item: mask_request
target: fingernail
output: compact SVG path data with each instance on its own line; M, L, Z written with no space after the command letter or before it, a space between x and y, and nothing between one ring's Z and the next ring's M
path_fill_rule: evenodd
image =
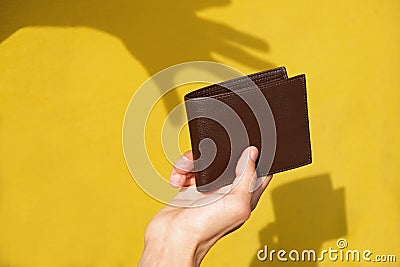
M184 156L183 156L175 163L175 167L181 170L189 172L193 169L193 161Z
M258 156L258 152L257 148L252 148L250 151L250 157L252 161L256 161L256 160Z
M176 175L171 176L170 181L170 183L172 186L179 187L179 184L180 178L179 174L174 174Z

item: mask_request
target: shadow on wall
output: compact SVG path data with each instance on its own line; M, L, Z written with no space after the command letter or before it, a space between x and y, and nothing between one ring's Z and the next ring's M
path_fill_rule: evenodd
M275 215L275 222L269 224L259 232L261 250L266 245L268 245L268 255L272 249L278 251L282 249L288 253L292 250L296 250L300 252L300 260L302 251L312 249L316 251L318 257L321 249L329 249L322 247L323 243L328 240L340 238L347 234L344 188L333 189L330 176L326 174L323 175L302 179L280 186L272 191L272 202ZM304 261L295 263L289 259L287 254L288 262L278 261L275 253L271 262L269 254L265 261L260 261L256 256L250 265L251 267L264 266L287 266L293 264L297 266L318 266L317 262ZM265 257L265 252L259 256ZM328 260L326 254L324 260Z
M215 61L211 54L216 53L256 69L264 69L274 67L267 60L253 56L245 51L243 47L264 52L268 52L268 45L264 40L234 29L224 24L218 23L198 16L196 12L206 8L230 5L230 0L207 0L201 1L193 0L157 1L121 0L108 1L82 0L61 1L47 0L2 0L0 6L0 43L20 28L31 26L82 26L91 27L111 34L121 39L134 57L139 60L150 76L169 66L184 62L198 60ZM168 112L181 101L175 93L175 97L169 97L170 101L166 101L165 106Z

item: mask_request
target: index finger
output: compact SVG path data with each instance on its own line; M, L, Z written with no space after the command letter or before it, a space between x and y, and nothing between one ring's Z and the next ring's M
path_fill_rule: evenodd
M175 170L177 173L182 174L186 174L192 171L194 167L193 160L193 156L192 151L187 151L176 161L173 167L173 171Z
M170 184L174 187L180 187L184 186L189 183L189 184L193 184L192 183L191 179L193 175L191 172L194 168L192 152L188 151L182 155L176 162L173 167L170 176Z

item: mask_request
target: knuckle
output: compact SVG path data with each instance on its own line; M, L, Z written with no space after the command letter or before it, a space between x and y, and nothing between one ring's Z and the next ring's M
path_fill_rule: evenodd
M251 209L249 203L246 203L249 201L244 201L240 199L233 203L234 207L232 209L232 214L237 222L240 223L244 223L250 217L251 213Z

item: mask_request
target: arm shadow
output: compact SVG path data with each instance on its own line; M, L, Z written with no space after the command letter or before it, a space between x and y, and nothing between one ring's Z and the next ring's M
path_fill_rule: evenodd
M292 250L296 250L301 253L304 250L315 250L318 259L320 251L324 242L330 240L340 238L347 234L347 228L345 208L345 193L344 188L333 189L330 174L321 175L297 180L273 189L272 194L272 202L275 215L275 221L267 225L260 231L259 235L260 243L259 247L265 251L265 246L268 246L268 251L284 249L288 253ZM291 261L289 258L288 262L276 260L276 253L271 261L270 256L264 261L260 261L256 255L250 265L251 267L264 266L287 266L293 264L296 266L318 266L318 261ZM324 260L328 260L326 255Z
M220 23L198 16L197 11L212 7L226 7L230 5L230 0L211 0L199 1L195 0L159 1L120 0L111 1L77 0L65 1L43 0L4 0L0 5L0 16L2 20L0 27L0 43L18 30L25 27L41 27L45 26L66 27L85 26L106 32L120 39L135 58L140 61L150 76L165 68L179 63L198 60L205 61L215 61L213 54L218 54L255 69L265 69L274 67L268 60L253 55L248 49L265 53L269 50L268 44L263 39L235 29L225 24ZM178 104L183 101L172 91L172 96L163 102L168 113Z

